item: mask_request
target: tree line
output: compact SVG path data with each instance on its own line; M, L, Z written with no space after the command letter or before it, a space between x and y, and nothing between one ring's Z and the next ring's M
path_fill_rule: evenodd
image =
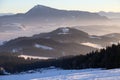
M5 69L5 71L12 73L18 73L24 71L35 69L42 68L46 68L52 66L53 66L57 68L66 69L77 69L94 68L102 68L109 69L116 68L120 68L120 44L116 45L112 45L111 47L106 47L106 49L102 49L98 51L99 50L93 51L91 52L86 55L69 56L53 59L44 60L32 59L26 59L18 57L17 58L17 54L9 53L4 53L6 52L0 53L0 67Z

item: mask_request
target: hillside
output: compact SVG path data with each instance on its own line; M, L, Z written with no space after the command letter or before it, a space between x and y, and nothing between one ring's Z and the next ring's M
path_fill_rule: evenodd
M116 37L110 37L106 35L100 36L93 35L89 35L89 34L83 31L75 29L76 28L62 27L64 28L59 28L50 32L46 33L43 33L37 34L31 37L22 37L11 40L7 42L0 46L0 52L7 52L18 53L22 55L34 56L45 57L54 57L52 58L58 57L74 55L80 55L80 54L84 55L92 51L98 50L107 46L112 46L110 45L115 44L119 42L119 38L115 38L120 34L114 34Z
M0 66L2 66L2 68L6 71L10 73L17 73L30 70L37 69L45 68L53 66L57 68L65 69L69 70L67 69L78 69L95 68L112 69L116 68L120 68L120 58L119 60L120 54L120 44L116 45L112 45L112 47L107 47L106 49L102 49L99 51L92 52L88 54L84 55L70 56L69 56L58 58L43 60L35 59L31 59L29 58L25 60L24 58L17 57L15 53L14 56L12 52L11 56L7 55L8 53L5 55L4 54L6 53L1 53L0 56Z

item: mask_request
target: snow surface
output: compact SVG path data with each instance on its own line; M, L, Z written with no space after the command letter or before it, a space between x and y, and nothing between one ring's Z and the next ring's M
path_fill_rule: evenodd
M0 46L4 44L1 40L0 42Z
M22 74L10 75L0 76L0 80L120 80L120 69L103 70L99 69L91 69L75 70L64 70L56 69L53 69L49 70L43 70L42 72L30 73Z
M95 48L102 49L103 47L101 45L92 43L91 42L87 42L85 43L81 43L82 45L89 46Z
M30 59L50 59L50 57L40 57L36 56L24 55L20 55L17 57L21 57L25 59L29 58Z
M64 33L68 33L69 31L69 29L67 28L62 28L62 32Z
M58 33L59 35L62 34L69 34L69 29L67 28L61 28L61 31L63 32Z
M101 39L101 37L95 36L91 36L93 35L89 36L89 38L95 39L93 38L100 39Z
M37 48L41 48L45 50L53 50L53 48L48 46L37 44L35 44L36 49Z
M12 49L13 54L14 53L18 52L18 50L16 49Z
M113 33L112 35L108 35L107 37L114 38L115 36Z
M22 48L13 48L12 51L14 53L18 52L22 50Z

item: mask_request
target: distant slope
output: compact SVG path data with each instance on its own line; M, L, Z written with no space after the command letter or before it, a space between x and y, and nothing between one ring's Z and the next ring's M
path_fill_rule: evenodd
M106 12L102 11L98 13L102 16L105 16L109 18L112 18L115 19L113 18L120 19L120 12Z
M43 18L47 18L50 19L50 20L59 18L60 21L63 17L63 21L65 18L66 20L70 19L83 20L81 19L85 20L83 19L89 20L94 19L92 20L97 20L102 19L103 20L108 19L106 17L102 16L100 16L100 15L96 13L92 13L83 11L73 11L61 10L53 8L40 5L37 5L31 9L26 13L25 14L26 17L29 18L41 18L39 17Z
M38 56L45 57L59 57L63 56L74 55L85 54L93 50L95 50L98 48L94 48L90 46L83 45L80 43L85 42L86 42L86 41L89 36L88 34L82 31L76 30L78 29L68 28L59 28L49 33L44 33L36 35L35 35L32 37L23 37L11 40L7 42L3 45L0 48L0 52L4 52L4 51L16 53L20 53L26 55Z
M71 55L75 55L88 53L90 51L94 50L94 48L85 46L79 44L73 43L62 43L54 41L55 40L41 38L37 39L27 39L27 38L22 40L18 39L21 41L15 41L17 40L8 42L7 43L0 47L0 50L1 52L6 51L11 52L24 54L28 55L48 57L57 57Z
M51 59L45 60L34 60L29 58L25 60L24 58L20 58L19 56L19 58L16 56L20 54L14 53L14 55L12 51L12 53L9 53L1 52L0 57L1 57L0 64L7 72L11 72L12 73L24 71L34 69L40 68L44 68L48 67L53 66L57 68L66 69L78 69L95 68L102 68L107 69L120 68L120 58L119 60L120 54L120 44L116 45L112 45L111 47L106 47L106 49L102 49L94 51L91 52L85 55L80 54L75 56L75 55L70 56L70 55L58 58ZM72 46L75 48L73 45ZM64 48L66 49L65 46ZM9 64L8 62L9 60Z
M51 32L47 33L43 33L35 35L31 37L22 37L11 40L7 42L0 46L0 52L8 52L19 53L23 55L39 56L42 57L57 57L73 55L86 54L94 50L103 48L107 46L109 46L113 44L116 44L120 39L115 37L109 37L105 35L101 36L89 35L88 33L72 28L66 27L62 27L64 28L59 28Z
M55 25L53 26L68 25L66 24L72 25L85 24L89 23L94 24L94 22L95 20L97 24L97 22L99 23L104 22L109 20L108 18L104 16L100 16L98 13L94 13L82 11L73 11L63 10L55 9L50 7L39 5L37 5L35 6L29 10L28 11L28 12L20 14L22 13L19 13L14 15L4 16L0 17L0 26L1 28L4 24L8 24L9 25L15 23L23 24L31 26L48 26Z

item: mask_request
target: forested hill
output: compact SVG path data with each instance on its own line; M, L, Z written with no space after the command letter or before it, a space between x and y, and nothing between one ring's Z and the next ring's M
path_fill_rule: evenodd
M86 55L72 56L59 58L57 59L40 60L36 60L26 59L26 60L22 58L18 58L15 54L13 57L13 54L9 55L6 55L0 54L0 66L6 70L7 72L14 73L18 72L25 71L33 69L44 68L52 66L55 66L56 68L69 69L77 69L94 68L102 68L109 69L116 68L120 68L120 44L116 45L113 45L110 47L105 48L107 49L102 49L99 51L92 52Z
M105 48L107 49L102 49L99 51L92 52L88 54L83 56L84 55L81 55L77 56L62 60L63 62L60 63L63 63L60 65L63 65L64 62L65 64L64 65L62 68L69 69L77 69L92 68L102 68L109 69L116 68L120 68L120 44L116 45L113 45L110 47Z

